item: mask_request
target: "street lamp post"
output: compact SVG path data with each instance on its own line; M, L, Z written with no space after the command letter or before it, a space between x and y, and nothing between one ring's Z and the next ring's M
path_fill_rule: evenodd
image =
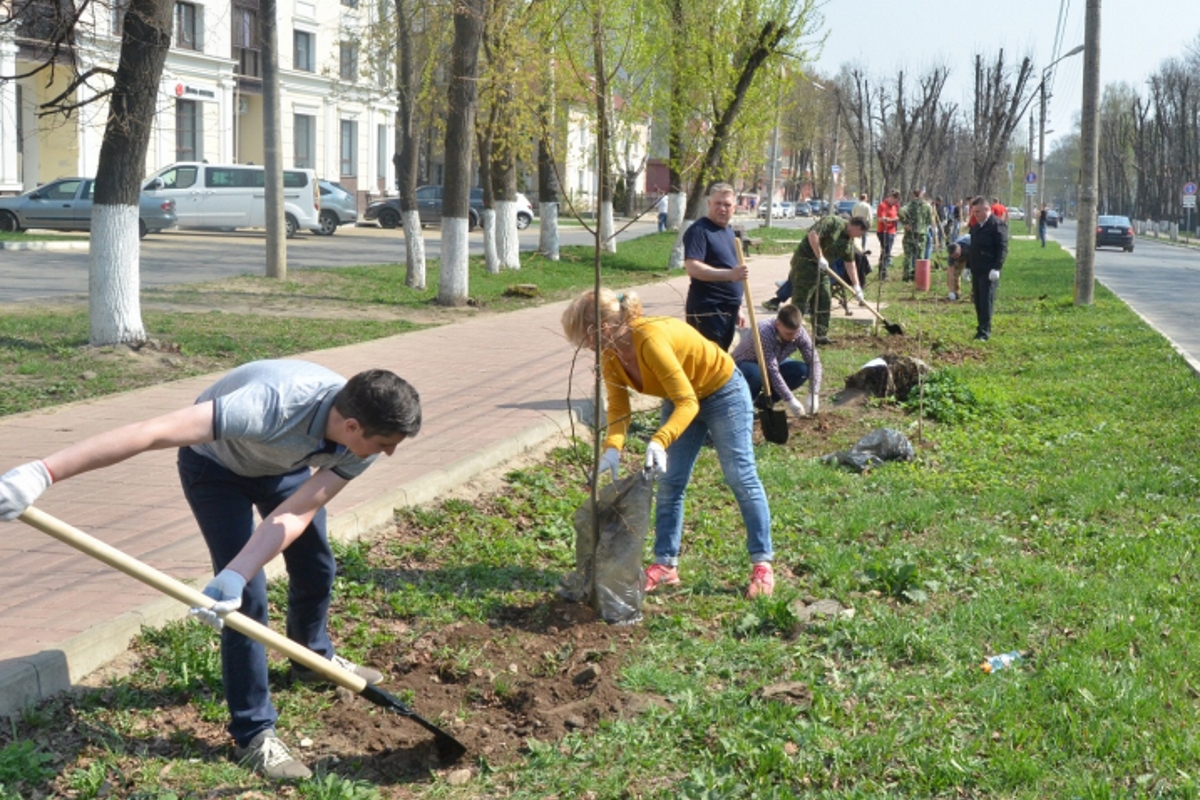
M1045 141L1046 131L1045 126L1048 95L1046 89L1047 74L1056 64L1065 59L1083 52L1085 45L1079 45L1061 56L1042 70L1042 78L1039 86L1040 98L1040 122L1038 168L1038 189L1037 214L1043 205L1045 177L1044 173Z

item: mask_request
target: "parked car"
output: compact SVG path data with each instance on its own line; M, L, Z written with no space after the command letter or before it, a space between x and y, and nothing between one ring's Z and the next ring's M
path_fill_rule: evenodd
M1009 220L1024 220L1025 216L1023 208L1018 207L1008 207L1007 210Z
M199 162L180 162L157 171L144 181L143 192L158 198L175 200L179 228L228 230L266 227L265 196L265 171L262 165L214 164ZM320 195L313 169L295 168L283 170L285 233L289 239L302 229L320 233Z
M0 198L0 232L19 232L29 228L86 231L90 230L94 191L94 178L67 177L58 179L17 196ZM175 200L154 197L142 192L139 203L139 237L176 226Z
M1059 215L1057 211L1053 209L1048 209L1046 215L1046 222L1047 226L1057 228L1059 225Z
M1102 246L1110 246L1119 247L1128 252L1134 252L1134 231L1130 219L1124 216L1108 215L1098 216L1095 234L1095 246L1098 248Z
M774 219L784 219L784 213L782 203L777 201L772 201L769 205L765 202L759 204L757 216L764 219L768 216L768 208L770 208L770 216Z
M516 197L517 209L517 228L524 231L533 222L534 214L532 204L525 194L518 192Z
M353 194L336 182L324 180L318 180L321 208L319 216L320 227L314 232L326 236L333 235L340 225L353 224L358 220L357 202Z
M792 219L796 218L795 203L786 201L781 203L782 214L780 218L788 219Z
M810 204L805 201L803 201L796 204L795 208L797 217L808 217L813 214L813 210Z
M416 192L418 209L422 226L440 224L442 219L443 187L430 185L419 187ZM382 228L395 228L401 224L400 200L397 196L374 201L369 204L363 216L364 221L377 221ZM484 208L482 187L475 187L470 190L469 223L469 230L473 230L481 224L481 214ZM517 227L521 230L526 229L532 222L534 215L531 203L524 194L518 193L516 198L517 208Z
M837 215L847 218L851 216L853 209L856 204L856 201L852 199L844 199L837 202L835 207Z

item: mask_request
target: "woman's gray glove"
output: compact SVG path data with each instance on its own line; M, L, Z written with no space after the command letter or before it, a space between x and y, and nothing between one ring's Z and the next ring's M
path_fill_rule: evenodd
M247 581L245 577L231 569L224 569L214 577L204 589L202 593L216 601L210 608L194 607L190 610L191 615L218 632L223 628L225 615L240 608L243 592Z
M40 496L53 482L50 472L42 461L38 460L17 467L0 476L0 520L10 521L15 519L37 500Z

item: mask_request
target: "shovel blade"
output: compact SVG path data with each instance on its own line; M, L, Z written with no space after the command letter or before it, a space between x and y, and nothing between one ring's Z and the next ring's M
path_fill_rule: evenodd
M390 693L375 686L368 685L359 695L377 705L409 718L433 734L440 761L444 764L454 763L466 753L467 748L450 734L416 712Z
M788 443L789 431L786 413L779 410L769 409L759 412L759 419L764 439L769 442L782 445Z

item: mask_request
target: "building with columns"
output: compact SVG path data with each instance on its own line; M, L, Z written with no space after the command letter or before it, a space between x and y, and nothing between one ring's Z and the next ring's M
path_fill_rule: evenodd
M284 167L307 167L358 195L361 207L371 197L394 192L394 73L387 39L394 27L381 16L389 6L379 0L279 0L278 15L282 150ZM144 175L179 161L205 160L211 163L263 163L262 53L259 32L259 0L178 0L174 6L172 46L163 71ZM64 175L94 176L109 108L103 98L70 113L39 116L43 104L68 88L74 73L64 65L25 78L12 78L41 64L46 27L37 7L42 4L50 16L63 0L48 0L13 6L23 17L14 25L0 26L0 195L21 192ZM80 72L95 66L116 69L126 0L90 4L74 49ZM73 102L79 103L102 89L76 88Z

